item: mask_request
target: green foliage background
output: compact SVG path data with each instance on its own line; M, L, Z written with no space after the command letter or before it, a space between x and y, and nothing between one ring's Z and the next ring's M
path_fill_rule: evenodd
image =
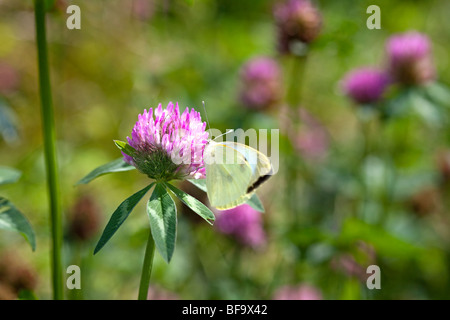
M182 299L270 299L277 288L287 284L309 283L320 288L325 299L450 299L450 247L448 191L444 190L439 214L417 216L408 204L408 199L419 190L438 186L437 152L448 147L450 132L447 125L428 122L419 117L408 116L392 123L382 130L377 127L369 130L374 147L388 145L393 165L389 166L377 157L363 163L358 162L362 135L356 110L339 89L339 81L348 70L365 65L385 66L384 41L394 33L415 30L426 33L431 39L439 83L450 83L449 52L450 27L448 20L450 2L446 1L317 1L324 20L322 33L311 47L302 84L302 105L326 126L332 142L326 162L309 164L300 172L295 214L287 209L283 188L286 176L283 168L258 192L266 208L264 221L268 239L267 247L259 251L243 248L204 222L196 222L180 211L178 218L178 237L172 262L168 266L157 253L151 283L175 293ZM80 7L82 16L81 30L67 30L65 1L56 1L48 15L48 37L64 209L65 217L82 194L94 195L101 210L102 221L96 236L88 243L76 244L66 239L64 265L82 264L82 292L74 296L89 299L136 299L148 225L144 200L137 206L125 224L98 255L92 255L101 230L121 201L150 183L147 178L134 170L101 177L87 185L73 186L77 181L95 167L121 156L112 140L125 140L143 109L174 101L202 112L201 101L205 100L211 126L223 130L230 128L279 128L280 109L265 113L248 112L238 100L240 67L249 59L258 56L276 56L272 1L260 0L231 1L227 0L154 1L154 13L147 19L139 19L133 14L130 1L70 1ZM13 250L38 273L37 297L50 298L49 232L39 104L32 1L1 1L0 6L0 59L17 69L21 78L19 90L2 97L16 115L20 139L11 144L0 141L0 164L22 170L20 182L2 188L2 195L11 200L29 219L37 235L37 250L33 253L20 236L10 232L0 232L0 251ZM358 248L361 241L370 244L376 252L376 262L381 268L382 290L367 290L364 281L336 269L331 262L344 254L350 254L365 269L369 262L366 254ZM371 3L381 7L381 30L368 30L366 9ZM369 191L363 195L354 167L363 168ZM388 191L382 181L394 169L397 183ZM283 152L282 159L293 155Z

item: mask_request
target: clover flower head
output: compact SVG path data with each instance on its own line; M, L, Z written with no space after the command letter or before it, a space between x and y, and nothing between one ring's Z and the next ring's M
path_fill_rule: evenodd
M247 204L242 205L232 209L221 211L217 214L215 225L219 232L232 236L241 243L246 246L257 249L262 247L266 241L266 235L264 229L263 229L261 213L257 211Z
M166 109L162 108L161 103L155 110L151 108L138 116L138 120L133 128L131 138L127 137L128 143L131 148L122 151L124 161L136 167L139 171L156 180L163 181L192 178L198 179L204 177L205 172L203 158L204 151L209 133L205 131L206 123L201 121L200 113L188 108L181 114L179 110L178 104L169 103Z
M322 20L320 12L309 0L287 0L275 6L274 11L274 15L278 30L278 49L281 54L290 54L292 41L300 41L304 43L310 43L316 39L320 32L322 24Z
M282 92L281 83L281 71L277 62L271 58L263 57L258 57L248 61L241 69L241 82L242 86L240 96L241 102L247 107L251 109L265 109L270 107L280 100Z
M379 101L383 95L390 81L388 75L382 71L376 69L365 67L366 68L361 68L350 71L344 78L342 82L343 91L354 101L359 104L370 104Z
M411 85L423 84L432 80L435 78L435 69L432 61L431 46L429 38L425 35L415 31L411 31L405 33L393 35L387 41L386 47L389 71L393 78L400 83Z

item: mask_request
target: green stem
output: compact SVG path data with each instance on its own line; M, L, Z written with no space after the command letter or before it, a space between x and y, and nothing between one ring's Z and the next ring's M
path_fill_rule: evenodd
M302 83L305 67L307 56L294 56L289 58L291 59L287 62L290 64L289 67L290 75L289 84L287 88L286 100L288 104L292 109L297 110L301 101L301 93ZM298 115L294 115L296 121Z
M155 247L154 239L150 230L146 248L140 283L139 291L138 300L147 300L149 286L152 269L154 255Z
M359 181L361 185L362 199L360 199L360 205L356 216L364 220L366 216L366 212L369 201L368 184L367 186L366 180L365 167L367 158L370 154L370 120L366 118L364 114L359 113L357 116L358 120L359 127L359 131L361 142L361 147L360 156L356 160L354 167L356 171L355 176ZM362 110L357 110L357 112L365 112ZM359 106L359 108L364 108L364 106Z
M46 13L45 4L45 0L35 0L35 14L36 36L38 59L40 96L42 115L42 121L44 144L45 160L47 175L47 183L48 187L50 211L52 242L52 254L51 258L52 262L53 296L55 300L63 300L62 254L62 220L60 208L59 185L56 151L55 125L52 102L47 51L45 17Z
M292 130L295 135L298 128L300 119L299 108L301 101L301 91L306 61L306 56L288 56L284 62L284 68L287 84L287 89L285 99L289 107L289 116L291 120L290 128L288 130ZM309 175L308 171L301 158L297 154L290 138L290 132L288 131L286 134L285 144L284 149L291 154L291 157L286 157L286 178L287 183L286 188L286 200L289 211L294 220L294 225L298 224L300 217L298 213L298 196L299 192L298 187L299 175L301 174L305 176Z
M377 151L384 163L384 187L381 196L381 210L380 225L384 223L389 214L391 207L392 196L394 192L396 176L394 152L396 151L398 146L394 140L394 138L397 134L389 131L393 128L389 128L394 124L388 122L384 119L380 119L380 126L378 131Z
M359 124L361 137L361 156L360 160L363 164L365 160L370 154L370 121L365 120L360 118L359 120Z

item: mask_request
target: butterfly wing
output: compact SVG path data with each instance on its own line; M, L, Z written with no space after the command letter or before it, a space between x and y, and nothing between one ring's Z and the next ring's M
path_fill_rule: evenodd
M268 157L262 153L255 149L243 144L234 142L224 142L223 145L230 147L234 149L244 156L245 160L250 166L252 170L252 175L247 189L247 193L251 193L257 188L264 182L270 178L273 173L272 165Z
M206 179L209 200L211 205L219 209L229 209L245 203L251 196L258 186L272 175L272 167L269 159L265 155L258 151L245 145L233 142L214 143L212 140L207 147L206 152L207 161L205 161Z
M250 164L245 160L245 156L230 146L220 143L216 143L211 141L208 145L205 151L205 161L206 179L207 193L211 205L221 210L229 209L245 203L252 195L247 192L248 186L252 178L253 173Z

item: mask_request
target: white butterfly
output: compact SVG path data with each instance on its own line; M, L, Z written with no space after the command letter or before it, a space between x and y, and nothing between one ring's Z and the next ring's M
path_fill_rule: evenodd
M232 142L221 142L209 141L205 149L204 157L205 161L206 179L207 194L211 206L221 210L230 209L245 203L252 195L259 186L271 176L273 172L271 163L267 156L257 150L243 144Z

